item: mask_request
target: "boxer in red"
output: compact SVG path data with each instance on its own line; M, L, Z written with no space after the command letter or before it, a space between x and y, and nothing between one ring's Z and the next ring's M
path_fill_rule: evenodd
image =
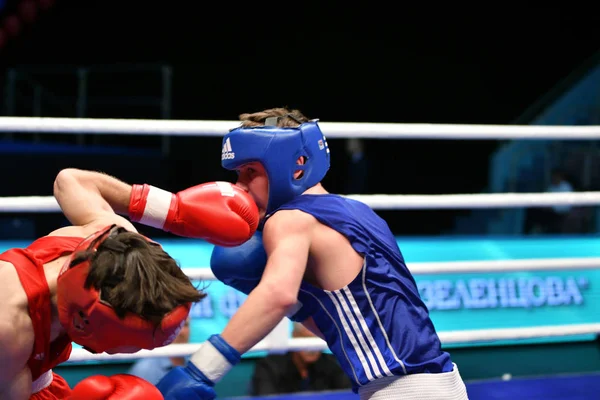
M94 353L130 353L167 345L174 339L187 317L191 304L203 298L204 294L195 288L173 259L157 244L138 233L133 225L121 215L128 215L131 220L158 227L182 236L205 239L211 243L229 246L241 244L253 235L258 224L258 209L247 193L230 185L216 182L199 185L174 194L146 185L129 185L105 174L68 168L59 173L54 184L54 195L71 226L61 228L35 241L25 249L11 249L0 255L0 279L2 283L0 321L0 399L13 400L44 399L126 399L143 397L149 400L163 398L147 381L128 375L118 375L111 377L93 376L79 383L72 391L61 377L52 372L52 368L69 359L73 341Z

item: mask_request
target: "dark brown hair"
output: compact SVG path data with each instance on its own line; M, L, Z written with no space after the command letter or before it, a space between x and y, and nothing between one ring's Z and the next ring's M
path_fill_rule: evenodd
M242 121L242 126L247 127L264 126L267 118L273 117L277 117L277 127L297 127L302 123L309 122L309 119L296 109L290 109L283 107L281 108L273 108L254 113L246 113L239 115L239 120Z
M179 305L199 301L207 295L196 288L174 259L157 244L150 241L139 233L131 232L119 227L113 231L100 245L95 253L87 252L82 253L75 258L72 265L91 257L90 271L85 283L86 288L92 287L100 291L101 299L111 305L119 317L123 318L127 312L134 313L154 323L159 323L163 317Z

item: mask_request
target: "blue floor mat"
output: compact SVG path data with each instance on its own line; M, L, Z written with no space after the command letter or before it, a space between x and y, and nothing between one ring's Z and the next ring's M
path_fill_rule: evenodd
M521 378L505 381L501 380L472 382L467 383L469 400L596 400L600 399L600 374L586 374L586 375L552 376L533 378ZM230 398L229 400L240 400L244 399L263 400L359 400L358 395L350 392L328 392L326 393L308 393L273 396L251 397L242 397Z
M554 400L562 399L567 400L577 400L600 399L600 374L590 374L588 375L558 376L553 376L534 378L521 378L508 381L491 381L473 382L468 384L468 391L470 400Z

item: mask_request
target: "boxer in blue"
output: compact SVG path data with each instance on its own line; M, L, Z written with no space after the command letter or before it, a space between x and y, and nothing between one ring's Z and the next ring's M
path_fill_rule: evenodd
M240 360L241 355L258 343L286 316L303 323L326 341L330 349L352 381L354 390L363 399L463 400L468 398L464 384L448 353L442 350L439 338L393 235L385 221L365 204L337 195L329 194L320 183L330 167L330 151L317 122L309 120L298 111L281 108L240 116L242 126L232 130L223 139L222 166L238 172L237 185L247 191L257 204L262 220L262 229L249 241L238 247L216 247L211 258L211 267L218 279L247 294L247 298L221 333L214 335L192 355L188 364L173 370L157 385L166 399L215 399L214 385Z

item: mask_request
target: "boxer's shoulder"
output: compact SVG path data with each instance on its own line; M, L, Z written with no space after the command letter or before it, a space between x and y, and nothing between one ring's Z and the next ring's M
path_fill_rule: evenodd
M79 237L83 238L87 236L85 233L85 228L81 226L68 226L66 227L62 227L51 232L46 236L57 237Z
M296 209L284 209L276 212L265 221L263 232L263 240L266 238L277 238L282 236L286 236L286 233L294 233L298 232L309 233L311 229L319 225L318 220L312 215L302 210Z
M263 241L271 243L276 242L289 235L295 235L299 234L310 237L311 242L319 242L327 247L349 244L347 240L341 233L329 226L321 222L313 215L305 211L297 209L284 209L276 212L265 222L263 233Z

